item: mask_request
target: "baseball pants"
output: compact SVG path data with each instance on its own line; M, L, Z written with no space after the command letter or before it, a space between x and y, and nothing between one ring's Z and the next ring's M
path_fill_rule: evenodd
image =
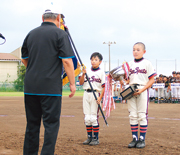
M171 96L172 98L176 98L177 96L177 88L171 88Z
M165 99L170 99L170 91L167 92L167 89L169 88L164 88L164 93Z
M155 90L155 97L158 97L158 90Z
M159 97L164 97L164 88L160 88L158 89Z
M98 111L99 113L98 105L93 94L93 92L88 92L84 91L83 100L83 112L85 116L84 121L85 119L85 123L86 125L90 125L97 126L99 124L98 121ZM95 93L98 98L99 94L98 91L97 93L96 91Z
M176 88L177 90L177 99L180 99L180 88Z
M59 129L60 123L61 103L61 96L43 96L29 95L25 95L25 106L27 123L25 135L24 145L23 152L24 155L38 155L39 143L39 137L41 122L41 118L42 118L45 130L44 135L44 143L41 151L41 155L53 155L54 153L56 141Z
M130 122L131 125L135 125L138 124L139 121L140 125L147 125L148 122L147 121L149 99L149 94L148 90L146 90L139 95L133 97L128 100L128 107ZM145 86L138 86L138 89L140 89Z

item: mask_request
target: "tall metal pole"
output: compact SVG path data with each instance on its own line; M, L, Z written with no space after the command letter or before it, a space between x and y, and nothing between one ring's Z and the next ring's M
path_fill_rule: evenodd
M84 66L81 60L76 48L70 34L68 29L69 28L65 27L66 28L65 32L66 31L69 37L70 41L72 44L72 46L77 57L82 67L84 67ZM90 82L89 78L86 72L85 75L90 87L93 92L93 94L95 98L96 101L97 99L97 97L91 83ZM109 126L103 112L101 107L99 103L98 106L98 107L100 111L107 126Z
M112 42L108 41L110 42L105 43L107 42L103 42L103 44L108 44L109 48L109 73L111 69L110 60L110 45L112 44L116 44L116 42Z

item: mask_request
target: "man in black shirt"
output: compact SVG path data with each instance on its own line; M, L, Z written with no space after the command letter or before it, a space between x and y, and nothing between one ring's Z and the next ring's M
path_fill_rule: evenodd
M44 142L41 153L42 155L46 154L53 155L59 128L60 122L61 105L62 87L62 80L61 78L63 65L70 82L70 88L71 92L69 97L73 97L76 91L75 82L74 68L73 64L72 59L74 55L67 33L59 28L60 26L61 15L59 11L51 9L47 9L44 13L42 17L43 23L38 27L29 32L24 41L22 48L22 60L23 64L27 67L26 70L24 91L25 97L25 106L27 123L24 144L23 154L27 155L31 154L32 155L38 154L39 142L39 135L41 122L41 118L42 118L45 130L44 135Z

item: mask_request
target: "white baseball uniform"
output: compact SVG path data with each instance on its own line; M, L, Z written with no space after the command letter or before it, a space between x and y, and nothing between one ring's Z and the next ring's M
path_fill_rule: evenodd
M177 99L180 99L180 88L179 87L175 88L177 89ZM176 83L180 83L180 77L176 77Z
M95 126L98 125L98 114L99 108L98 110L98 105L93 94L93 92L88 92L91 88L85 76L84 79L83 89L85 89L83 97L83 112L85 115L85 124L87 125L91 125ZM87 70L87 74L93 88L96 92L95 93L97 97L98 97L100 93L105 85L105 72L99 68L95 69L91 68L92 69Z
M173 87L171 87L171 95L172 99L175 99L177 96L177 89ZM176 83L176 77L172 77L170 83L171 81L171 85L174 83Z
M117 81L116 89L118 98L120 98L120 93L121 85L119 81Z
M135 96L128 100L128 108L129 112L130 122L131 125L134 125L138 124L138 120L140 123L140 125L147 125L148 110L149 98L149 94L148 89L137 96ZM140 89L144 87L148 82L150 78L154 78L155 75L156 77L156 73L150 61L144 58L141 60L136 62L135 60L129 62L130 72L130 77L129 75L130 81L129 85L133 85L137 84L138 89Z
M155 90L152 88L150 88L149 91L149 97L154 98L155 96Z

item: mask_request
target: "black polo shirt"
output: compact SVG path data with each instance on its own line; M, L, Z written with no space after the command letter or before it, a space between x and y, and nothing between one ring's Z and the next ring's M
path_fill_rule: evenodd
M57 96L61 96L62 92L62 81L61 77L63 64L62 63L62 59L72 58L74 57L74 53L71 46L68 36L66 32L58 28L54 23L48 22L43 22L40 26L36 28L29 32L24 41L21 52L22 52L22 59L28 59L24 84L24 93L28 95L36 95Z

